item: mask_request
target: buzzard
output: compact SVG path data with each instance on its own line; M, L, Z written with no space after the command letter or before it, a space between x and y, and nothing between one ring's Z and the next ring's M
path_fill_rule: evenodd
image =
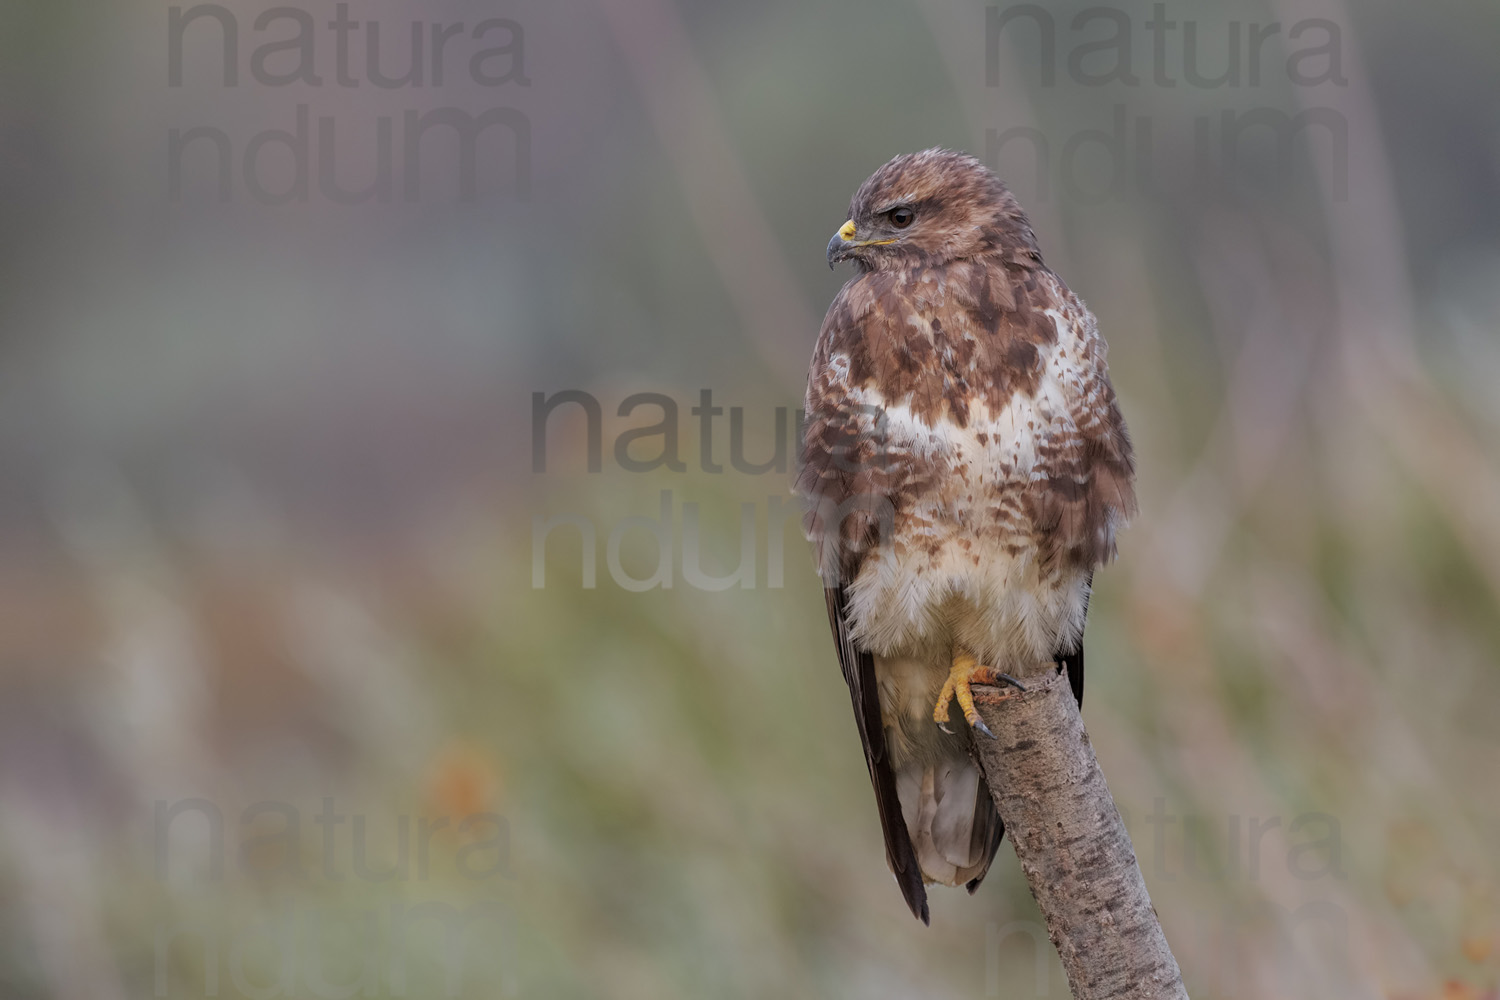
M966 885L972 894L987 873L1004 827L969 749L973 738L993 738L974 706L973 684L1021 686L1005 672L1044 663L1060 664L1081 704L1083 685L1082 636L1094 568L1114 555L1116 532L1134 511L1132 448L1111 386L1095 318L1044 262L1026 215L1004 184L977 159L955 151L932 149L891 159L860 186L826 254L830 265L852 259L858 270L835 297L820 330L809 375L798 491L807 501L805 527L816 552L839 658L848 685L884 832L888 863L914 916L929 921L925 884ZM949 718L955 701L966 723Z

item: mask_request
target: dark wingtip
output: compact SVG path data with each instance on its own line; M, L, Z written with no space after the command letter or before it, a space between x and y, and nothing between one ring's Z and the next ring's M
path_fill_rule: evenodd
M912 872L904 872L896 877L904 899L913 915L925 925L930 926L930 918L928 900L925 886L920 875Z
M977 877L967 882L965 887L970 895L975 894L983 880L982 875L981 877Z

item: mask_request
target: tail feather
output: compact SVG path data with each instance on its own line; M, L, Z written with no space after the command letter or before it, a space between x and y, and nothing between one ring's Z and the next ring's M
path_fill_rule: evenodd
M933 762L912 761L897 772L897 785L902 808L923 878L925 882L976 888L990 866L1003 829L987 789L975 764L966 756L953 755Z
M975 805L975 820L973 832L973 848L983 860L983 866L964 884L971 895L977 891L994 859L1004 834L1005 827L995 807L987 785L982 779L978 786Z

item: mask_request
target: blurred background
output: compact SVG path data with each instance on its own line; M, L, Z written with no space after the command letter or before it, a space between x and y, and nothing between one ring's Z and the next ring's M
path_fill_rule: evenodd
M1088 635L1087 722L1191 993L1198 998L1493 998L1500 969L1500 736L1500 394L1500 8L1459 2L1069 3L495 0L183 4L49 0L0 10L0 997L8 998L263 997L1066 997L1068 991L1008 843L978 895L935 890L930 930L911 920L885 867L872 795L788 482L803 380L820 317L848 272L829 273L823 251L859 182L893 154L934 145L969 149L1000 171L1030 210L1049 262L1097 313L1139 457L1141 514L1098 584Z

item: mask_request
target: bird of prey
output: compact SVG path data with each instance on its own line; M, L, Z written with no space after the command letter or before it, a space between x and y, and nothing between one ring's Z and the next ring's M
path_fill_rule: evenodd
M1131 444L1106 369L1104 345L1091 312L1044 263L1029 221L1013 195L981 161L959 152L933 149L894 158L862 183L827 251L827 262L853 261L858 271L837 294L821 327L810 369L798 490L807 502L805 526L816 553L842 670L849 688L885 837L888 863L914 916L929 921L925 884L966 885L972 894L987 873L1004 827L969 749L972 739L993 738L975 708L970 685L999 685L1007 698L1026 665L1059 664L1081 704L1083 681L1082 635L1094 568L1114 556L1116 532L1135 509ZM955 701L965 722L949 717Z

